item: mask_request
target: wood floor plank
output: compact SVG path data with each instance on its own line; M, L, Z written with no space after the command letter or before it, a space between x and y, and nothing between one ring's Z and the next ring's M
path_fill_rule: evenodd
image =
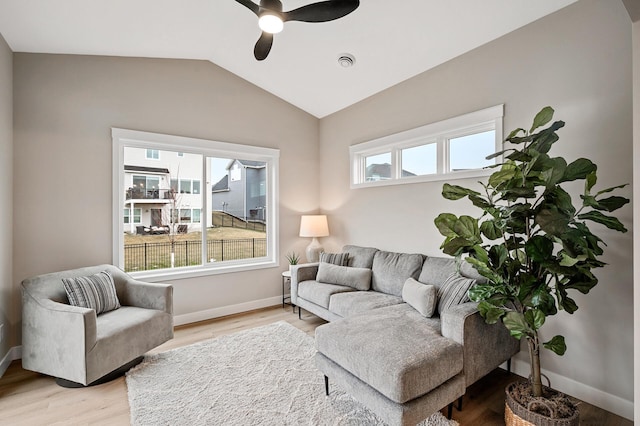
M0 380L0 425L32 426L47 425L99 425L120 426L129 424L130 414L125 379L122 377L108 383L85 389L70 389L59 387L52 378L22 369L20 361L14 361ZM313 337L316 327L326 322L303 310L301 320L292 312L291 307L274 307L197 323L176 327L174 339L154 349L152 353L158 353L228 334L280 321L286 321ZM519 377L497 369L467 389L461 412L454 409L453 417L463 426L491 426L504 424L504 389L506 385ZM588 404L580 403L582 426L630 426L632 422Z

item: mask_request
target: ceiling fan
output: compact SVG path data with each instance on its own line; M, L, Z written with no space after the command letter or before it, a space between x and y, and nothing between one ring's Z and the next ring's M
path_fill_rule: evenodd
M314 22L325 22L335 20L345 16L354 11L359 5L359 0L331 0L314 3L307 5L285 12L284 13L281 0L261 0L259 5L249 0L235 0L239 3L243 5L256 14L259 19L259 27L263 31L254 48L254 56L259 61L264 60L268 55L271 49L273 41L273 34L278 33L283 29L284 22L291 21Z

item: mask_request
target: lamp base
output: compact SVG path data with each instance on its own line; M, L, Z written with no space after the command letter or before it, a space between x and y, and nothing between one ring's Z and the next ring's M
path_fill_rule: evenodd
M319 262L320 253L324 251L323 247L315 237L314 237L311 242L306 249L306 255L308 262L312 263Z

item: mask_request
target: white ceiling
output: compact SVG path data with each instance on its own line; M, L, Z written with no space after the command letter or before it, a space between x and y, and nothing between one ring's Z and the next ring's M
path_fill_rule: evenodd
M349 16L327 23L286 22L283 33L276 34L270 55L260 63L253 58L253 47L260 34L255 14L233 0L103 0L0 0L0 32L14 52L52 53L196 59L209 60L319 118L326 116L566 6L578 0L362 0L359 8ZM338 55L347 52L353 54L357 60L353 68L341 68L337 62ZM314 2L310 0L283 0L285 11Z

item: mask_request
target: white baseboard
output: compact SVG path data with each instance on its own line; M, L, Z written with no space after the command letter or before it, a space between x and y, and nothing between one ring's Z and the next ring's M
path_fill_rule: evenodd
M8 368L12 361L16 360L21 359L21 353L22 349L21 346L12 347L5 356L0 362L0 377L2 377Z
M191 313L174 316L174 325L177 326L211 319L249 311L282 304L282 296L269 297L271 298L252 301L239 304L210 309Z
M632 421L634 414L634 403L617 396L605 392L561 375L543 369L542 373L546 375L550 380L553 388L593 405L608 411ZM525 378L529 376L530 372L530 363L520 360L513 359L512 364L512 372ZM503 368L506 369L506 364L503 364Z

